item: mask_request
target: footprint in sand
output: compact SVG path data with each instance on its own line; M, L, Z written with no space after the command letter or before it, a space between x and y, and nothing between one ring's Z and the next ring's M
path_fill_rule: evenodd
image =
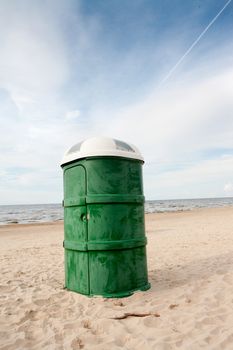
M230 274L226 275L223 277L223 281L227 283L228 284L233 284L233 280L232 275L228 275Z
M71 343L71 347L73 350L82 349L84 348L84 344L82 340L78 337L77 337L73 339Z
M115 301L112 303L116 306L121 306L121 307L125 306L123 302L118 300L116 301Z
M148 316L150 317L146 317L143 321L143 323L146 327L150 328L154 328L158 326L161 322L159 318L152 316Z
M38 299L34 301L34 305L35 304L38 306L43 306L49 303L50 300L48 299Z
M171 310L178 307L180 305L178 304L170 304L169 306L169 310L170 308Z
M91 329L91 322L88 318L87 320L84 320L83 323L83 327L87 329Z
M33 310L28 310L30 311L26 311L24 316L20 319L20 321L15 324L20 325L28 320L33 321L37 320L36 315L37 317L37 311Z
M9 286L0 285L0 291L8 291L9 290Z

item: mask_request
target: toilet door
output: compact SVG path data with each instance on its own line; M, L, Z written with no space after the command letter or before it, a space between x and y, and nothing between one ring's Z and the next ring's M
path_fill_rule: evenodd
M65 169L64 174L64 224L65 238L64 242L65 254L65 286L69 289L84 294L89 294L88 258L87 243L88 238L87 231L87 225L86 216L87 212L86 203L86 173L85 168L81 165L76 165Z

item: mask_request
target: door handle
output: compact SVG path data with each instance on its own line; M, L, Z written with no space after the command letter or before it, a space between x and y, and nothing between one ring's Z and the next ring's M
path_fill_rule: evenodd
M81 219L83 222L87 222L88 221L90 217L89 213L87 214L83 214L81 215Z
M86 222L87 220L86 214L81 214L81 221Z

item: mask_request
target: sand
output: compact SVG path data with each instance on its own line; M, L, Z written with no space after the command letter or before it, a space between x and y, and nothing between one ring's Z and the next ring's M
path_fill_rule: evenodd
M148 242L148 259L149 277L152 287L148 292L139 292L128 298L117 299L89 298L63 289L64 274L63 261L63 223L34 225L12 225L0 227L1 274L0 289L0 349L5 349L104 349L157 349L212 349L233 349L233 206L228 208L208 209L177 213L151 214L146 215L146 223ZM142 317L128 317L124 319L113 319L127 313L154 314Z

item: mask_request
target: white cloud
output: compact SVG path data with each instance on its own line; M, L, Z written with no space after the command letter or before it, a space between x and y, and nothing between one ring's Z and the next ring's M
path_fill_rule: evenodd
M69 121L71 121L75 120L80 117L80 111L78 110L71 110L73 111L68 111L65 115L65 119Z
M25 96L22 92L20 93L16 92L18 91L13 91L11 94L11 98L20 112L25 108L23 107L31 104L35 104L36 102L30 95L29 93L25 94Z
M108 122L108 117L101 119L98 115L97 122L101 127L105 126L105 132L116 137L124 139L135 143L140 147L147 159L159 160L170 159L181 159L194 152L209 148L228 148L233 147L232 131L233 127L233 69L226 69L226 71L217 74L210 78L196 79L185 81L171 85L166 89L159 91L154 90L144 101L135 104L117 113L113 113L111 123Z
M1 44L0 51L0 87L9 92L13 101L17 107L20 113L24 115L28 113L27 107L36 102L38 102L37 108L39 108L39 104L46 104L51 97L57 93L59 88L69 79L69 70L68 59L64 48L65 44L61 29L54 19L53 12L47 8L46 14L43 7L33 6L29 8L26 4L21 3L21 12L16 6L12 6L6 2L1 8L0 23L0 40Z
M145 175L145 188L147 196L149 199L156 198L189 198L212 197L221 197L227 194L223 190L222 185L232 175L233 163L233 156L226 158L219 157L213 160L205 160L179 170L165 171L161 173L158 173L158 166L150 165L146 166L148 171Z
M3 170L0 170L0 177L4 178L7 174L7 172Z
M229 182L230 183L226 183L224 187L224 191L226 194L227 195L233 195L233 183Z

